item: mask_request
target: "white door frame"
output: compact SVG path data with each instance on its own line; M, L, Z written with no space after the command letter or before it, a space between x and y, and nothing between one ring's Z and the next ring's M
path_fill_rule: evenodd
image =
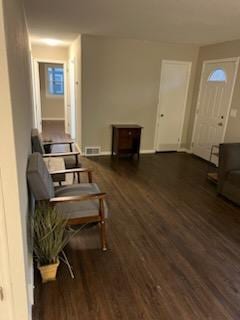
M65 131L67 127L67 121L66 117L67 113L67 61L63 60L48 59L32 58L33 62L33 69L34 73L33 77L34 85L33 85L35 92L34 114L34 119L36 119L36 123L37 127L40 132L42 131L42 127L41 123L42 123L41 102L40 84L39 65L41 63L58 64L62 64L64 69L64 113Z
M233 57L231 58L208 60L203 61L201 73L200 80L198 95L195 113L194 124L191 140L191 144L190 151L191 153L193 149L194 139L196 129L198 114L200 102L200 98L202 93L203 79L203 75L207 64L212 63L234 62L235 62L235 69L234 73L233 82L230 95L229 104L227 110L226 119L223 130L223 134L221 139L221 143L223 143L225 138L226 131L229 119L230 112L235 85L239 66L240 57Z
M161 109L160 101L159 100L160 96L160 92L162 73L163 65L168 63L188 65L188 69L187 88L184 100L184 105L183 110L179 135L180 139L179 138L178 144L177 151L180 151L181 147L183 130L184 123L186 110L187 101L189 90L190 81L191 75L192 63L191 61L187 61L167 60L162 60L160 72L160 79L159 92L158 99L157 112L155 128L154 144L154 148L155 152L157 150L158 142L158 127L159 117Z
M68 68L69 90L69 99L68 99L70 103L70 130L69 134L70 134L72 139L76 139L76 60L74 56L71 60L70 58L68 62L69 64Z
M13 310L14 306L12 294L12 289L10 284L11 282L9 270L9 266L8 245L6 227L5 215L4 206L4 201L2 191L1 170L0 171L0 269L2 273L0 280L0 290L2 290L1 294L4 296L0 297L0 304L4 303L5 304L4 309L4 311L6 307L7 312L6 316L5 314L7 320L11 320L14 319L13 316ZM1 298L3 299L1 302Z

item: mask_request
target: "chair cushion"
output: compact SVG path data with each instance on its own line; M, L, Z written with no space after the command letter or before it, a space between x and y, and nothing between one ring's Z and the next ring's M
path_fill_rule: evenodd
M64 214L66 218L71 219L89 216L95 216L99 214L99 200L88 200L86 201L73 202L65 203L60 203L56 205L57 209ZM55 192L55 197L72 196L76 196L80 195L89 194L99 193L100 191L96 183L82 183L80 184L76 184L59 187L56 187ZM108 210L105 200L104 203L104 207L105 219L108 214Z
M74 156L65 156L64 159L66 169L81 168L82 166L79 160L79 156L78 159L78 163L76 166L76 157Z
M231 171L228 173L227 180L232 184L239 187L240 189L240 170L235 170Z
M32 150L34 152L39 152L40 154L44 154L45 152L44 148L42 144L41 139L39 135L38 129L34 129L36 128L32 129L31 134Z
M36 200L46 200L51 198L54 197L54 188L52 180L45 163L40 153L34 153L30 155L28 160L27 175L29 186L33 195Z

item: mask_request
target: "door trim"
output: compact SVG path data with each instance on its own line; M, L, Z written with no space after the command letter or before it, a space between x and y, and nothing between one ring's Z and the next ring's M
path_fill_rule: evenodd
M194 119L194 123L192 135L191 140L191 144L190 148L191 154L193 151L194 137L195 135L197 122L199 105L200 105L200 99L202 91L203 81L203 74L205 70L207 64L214 63L231 62L235 62L235 69L233 78L233 82L231 90L230 95L229 103L227 109L226 119L223 130L223 134L221 139L221 143L224 142L227 127L231 108L233 95L236 82L237 75L239 67L240 57L231 57L233 58L220 59L208 60L204 60L202 64L202 68L200 77L200 81L197 100Z
M167 60L163 59L161 65L160 72L160 76L158 100L155 128L154 143L154 148L155 152L157 152L158 140L158 126L160 110L161 108L159 98L160 100L160 89L161 85L162 71L164 64L169 64L167 63L176 64L180 64L187 65L188 67L188 73L187 84L186 93L184 99L184 104L180 127L179 136L180 138L178 142L177 151L180 151L181 147L183 130L187 103L189 91L190 81L191 77L192 63L191 61L183 61L171 60Z
M77 135L76 124L76 117L77 119L76 113L77 109L76 94L77 90L76 89L76 60L74 56L72 59L69 59L68 64L68 81L69 87L69 99L68 99L70 107L70 132L68 132L71 136L71 138L75 140ZM71 102L75 101L74 102L74 103Z

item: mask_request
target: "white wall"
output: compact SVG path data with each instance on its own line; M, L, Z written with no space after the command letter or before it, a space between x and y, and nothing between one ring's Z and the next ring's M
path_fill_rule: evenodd
M32 44L31 47L32 54L33 58L36 58L44 60L62 60L67 61L68 59L68 47L51 46L45 45Z
M158 42L142 41L126 39L121 39L99 36L94 36L82 35L82 42L82 136L83 146L101 146L102 151L109 152L111 147L111 124L116 123L136 123L143 126L141 149L150 150L154 149L154 139L160 80L161 61L164 59L169 60L192 61L192 70L182 138L182 147L185 147L187 142L187 133L192 100L192 94L198 54L198 48L194 46L186 45L163 44Z
M3 197L6 216L6 225L9 255L9 270L11 281L14 316L14 320L22 319L27 320L31 318L32 287L33 283L32 259L31 250L28 249L28 233L29 211L28 192L26 178L26 171L28 155L31 151L30 140L30 133L32 122L32 109L30 63L28 36L22 0L0 0L0 87L1 97L0 120L0 165L2 176Z

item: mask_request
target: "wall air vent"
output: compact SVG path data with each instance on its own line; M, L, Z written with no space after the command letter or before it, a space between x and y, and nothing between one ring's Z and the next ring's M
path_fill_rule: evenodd
M85 147L85 155L88 156L96 156L101 154L101 147L99 146L97 147Z

